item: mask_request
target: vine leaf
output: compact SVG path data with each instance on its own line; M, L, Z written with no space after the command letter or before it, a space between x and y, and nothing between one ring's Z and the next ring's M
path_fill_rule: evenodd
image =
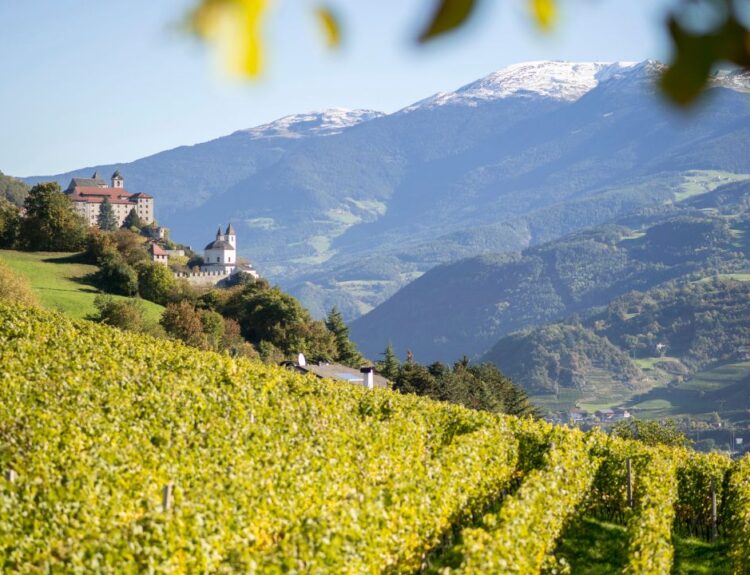
M441 35L454 30L464 24L472 13L478 4L477 0L440 0L428 25L418 38L419 43L424 43L433 39Z
M327 6L319 6L316 10L317 17L323 29L327 45L331 48L335 48L341 45L341 29L337 15Z
M263 45L261 31L261 24L270 4L270 0L202 0L188 16L188 27L203 40L217 44L222 62L230 73L252 77L259 75L262 70L263 60Z
M531 10L537 24L542 30L547 31L551 28L555 21L557 16L557 13L555 0L530 0Z

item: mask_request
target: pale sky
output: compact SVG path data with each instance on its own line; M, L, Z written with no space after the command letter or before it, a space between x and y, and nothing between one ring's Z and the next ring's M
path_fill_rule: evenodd
M417 47L413 40L432 6L431 0L328 0L342 18L345 43L337 53L326 50L312 13L317 3L312 0L277 0L266 25L267 63L263 77L255 81L240 81L224 76L211 50L178 31L176 24L195 0L0 0L0 68L4 77L0 85L0 171L17 176L50 174L102 163L126 162L177 146L205 141L291 114L334 107L369 108L390 113L439 91L450 91L514 62L550 59L562 60L633 61L668 58L669 50L663 24L669 0L559 0L563 12L555 33L539 35L525 12L525 0L488 0L467 30L428 47Z

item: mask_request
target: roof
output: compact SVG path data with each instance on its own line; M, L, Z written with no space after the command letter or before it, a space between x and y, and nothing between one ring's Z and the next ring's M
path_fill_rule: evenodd
M355 369L339 364L307 364L303 366L295 366L296 369L300 371L313 374L320 378L325 378L330 379L363 385L364 383L365 374L361 373L359 369ZM387 379L375 373L373 377L375 387L387 387L388 383Z
M106 187L106 183L102 180L97 177L93 177L91 178L72 178L67 190L72 190L79 187Z
M236 235L236 233L230 221L225 233L227 235Z
M113 180L115 178L123 179L122 175L120 174L119 170L116 170L112 175Z
M132 198L138 198L151 199L154 197L144 192L140 192L131 195Z
M151 243L149 249L150 253L151 253L156 256L168 256L168 253L157 244L153 243Z
M216 240L205 246L205 250L212 249L226 249L232 250L236 249L229 243L223 240Z
M67 191L70 199L75 202L96 203L101 203L105 197L113 204L134 204L133 195L122 188L81 186Z

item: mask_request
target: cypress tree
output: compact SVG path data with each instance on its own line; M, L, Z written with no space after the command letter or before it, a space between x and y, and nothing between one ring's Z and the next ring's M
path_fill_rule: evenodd
M355 344L349 338L349 331L343 319L342 315L334 305L327 316L325 322L327 329L334 335L336 342L337 356L335 360L345 365L352 367L359 367L365 362L364 358L357 349Z
M97 217L97 225L102 230L109 231L113 231L117 229L117 221L114 214L112 206L107 197L105 197L102 203L101 202L99 213Z
M123 223L123 228L129 229L134 227L139 230L144 227L144 223L133 207L125 219Z
M389 342L383 355L383 360L378 365L378 371L387 379L393 382L398 375L400 363L395 353L391 342Z

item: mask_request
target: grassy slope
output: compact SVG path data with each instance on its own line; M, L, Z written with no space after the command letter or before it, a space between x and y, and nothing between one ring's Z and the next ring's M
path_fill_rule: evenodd
M60 311L73 318L81 319L95 312L94 300L99 291L86 281L86 277L96 271L96 266L77 262L74 254L68 253L34 252L24 252L5 250L0 250L0 259L16 272L27 277L43 305L48 308ZM158 322L164 308L151 302L143 300L146 316L149 321ZM122 296L112 296L119 299L126 299Z

